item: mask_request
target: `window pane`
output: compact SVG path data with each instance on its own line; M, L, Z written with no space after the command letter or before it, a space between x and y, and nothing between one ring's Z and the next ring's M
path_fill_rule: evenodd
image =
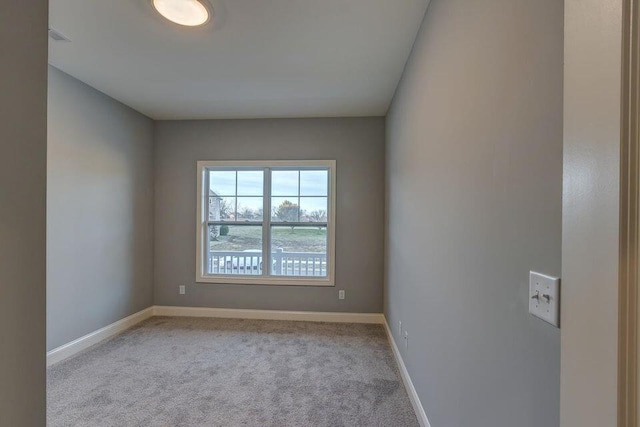
M300 197L300 203L301 221L306 221L327 222L327 210L328 210L326 197Z
M262 275L262 226L243 226L209 225L209 251L207 257L208 274L237 275Z
M300 173L300 196L328 196L328 170L302 170Z
M236 171L210 171L210 179L209 177L210 190L214 192L217 196L236 196Z
M315 227L303 227L271 226L272 275L283 276L327 277L327 230L325 226Z
M295 170L294 171L288 170L273 170L271 176L272 196L286 196L291 197L293 196L298 197L299 171Z
M264 188L263 183L264 173L261 169L260 171L238 171L237 176L237 196L262 196Z
M238 197L237 200L237 216L236 214L237 221L262 221L263 217L263 197Z
M299 207L297 198L272 197L271 201L272 217L272 221L277 222L299 222Z

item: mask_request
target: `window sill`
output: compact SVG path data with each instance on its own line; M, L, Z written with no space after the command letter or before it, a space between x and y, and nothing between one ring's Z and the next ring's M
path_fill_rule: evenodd
M321 287L332 287L336 285L333 280L329 278L306 278L272 277L264 277L260 276L252 277L224 276L201 276L196 278L196 283L203 284L223 284L252 285L275 286L298 286Z

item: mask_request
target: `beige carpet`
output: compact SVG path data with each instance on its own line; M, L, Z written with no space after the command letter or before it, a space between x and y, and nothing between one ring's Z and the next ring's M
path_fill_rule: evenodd
M383 327L379 325L334 324L324 323L154 317L112 339L48 369L48 397L47 420L49 426L312 426L418 426L417 420L402 383Z

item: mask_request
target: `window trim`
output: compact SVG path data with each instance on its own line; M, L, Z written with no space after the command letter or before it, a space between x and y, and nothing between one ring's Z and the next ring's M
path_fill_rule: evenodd
M336 160L268 160L264 161L197 161L197 201L196 224L196 283L209 284L234 284L288 286L335 286L335 241L336 219ZM208 204L208 192L205 193L207 179L205 171L209 168L226 168L232 169L243 168L285 168L298 169L320 167L329 169L327 240L327 259L328 265L326 277L296 277L261 275L257 276L223 275L212 276L205 273L206 261L205 243L208 230L208 218L205 218ZM271 211L264 215L262 223L263 231L263 259L271 260L271 244L268 238L271 226ZM265 174L263 198L270 197L271 174ZM300 225L309 226L308 222Z

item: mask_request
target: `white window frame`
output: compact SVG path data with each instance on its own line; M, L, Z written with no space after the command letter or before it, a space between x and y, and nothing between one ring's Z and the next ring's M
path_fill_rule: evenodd
M336 160L280 160L276 161L197 161L197 207L196 230L196 282L208 284L250 284L296 286L335 286L335 240L336 218ZM271 276L268 268L263 269L262 275L210 275L206 273L207 259L207 253L205 243L208 243L208 221L206 217L208 201L207 175L206 171L210 168L227 168L231 169L252 168L281 168L302 169L316 167L327 168L329 172L327 238L327 277L286 276ZM271 191L270 174L265 174L263 197L265 207L262 225L263 229L263 247L262 260L271 260L271 244L270 240L271 220ZM315 223L297 223L301 226ZM230 225L235 224L230 221Z

